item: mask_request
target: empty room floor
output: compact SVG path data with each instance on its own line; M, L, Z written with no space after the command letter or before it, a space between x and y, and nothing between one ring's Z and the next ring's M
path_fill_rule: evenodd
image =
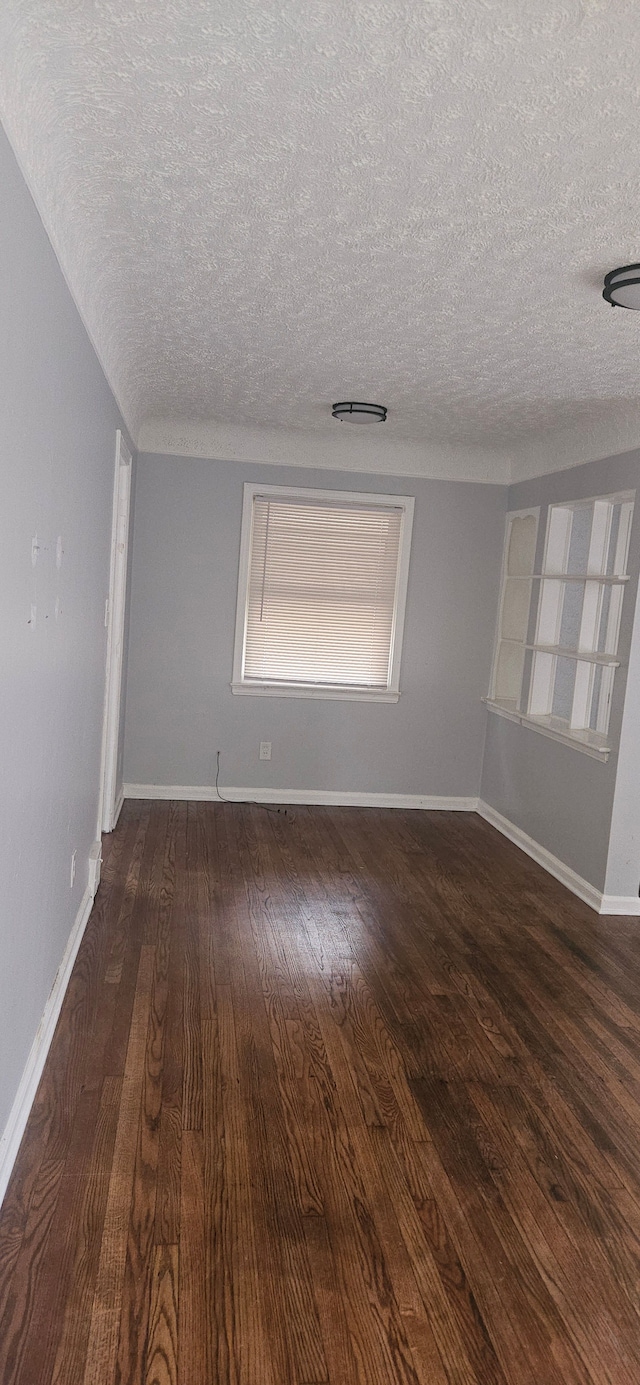
M640 1377L640 995L638 920L600 919L475 815L325 808L270 810L251 805L127 803L106 848L103 877L0 1219L0 1379L4 1385L412 1385L636 1385Z

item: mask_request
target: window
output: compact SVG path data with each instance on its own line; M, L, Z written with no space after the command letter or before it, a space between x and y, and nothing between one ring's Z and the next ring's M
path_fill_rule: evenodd
M489 707L606 759L609 750L608 729L615 670L619 665L617 654L633 506L633 493L549 506L541 571L535 571L539 511L519 511L508 516L498 629Z
M245 485L233 682L234 693L349 698L398 701L399 674L414 498Z

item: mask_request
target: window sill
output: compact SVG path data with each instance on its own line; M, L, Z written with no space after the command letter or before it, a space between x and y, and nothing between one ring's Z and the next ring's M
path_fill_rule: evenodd
M281 697L324 700L337 700L397 703L400 695L398 691L342 687L320 687L300 686L293 684L253 684L233 682L231 688L233 695L269 697Z
M508 720L514 721L547 737L567 745L602 762L607 762L612 747L595 733L587 731L571 732L550 724L546 721L520 712L513 703L496 701L485 697L485 702L489 711Z

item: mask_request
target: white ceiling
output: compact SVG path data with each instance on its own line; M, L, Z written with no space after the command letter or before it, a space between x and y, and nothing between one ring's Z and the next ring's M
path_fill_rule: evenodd
M632 0L300 0L4 0L0 9L0 110L67 277L134 437L149 449L493 480L542 472L640 444L640 314L609 309L600 296L605 270L640 258L640 7ZM353 429L330 420L331 401L351 397L385 403L390 416L383 428Z

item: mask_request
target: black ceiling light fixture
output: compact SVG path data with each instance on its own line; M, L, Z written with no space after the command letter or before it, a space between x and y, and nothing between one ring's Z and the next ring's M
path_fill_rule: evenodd
M387 407L369 403L349 401L334 403L332 409L332 416L341 421L349 421L355 423L385 422L387 415Z
M603 296L610 305L635 310L640 310L640 264L631 264L611 271L605 275Z

